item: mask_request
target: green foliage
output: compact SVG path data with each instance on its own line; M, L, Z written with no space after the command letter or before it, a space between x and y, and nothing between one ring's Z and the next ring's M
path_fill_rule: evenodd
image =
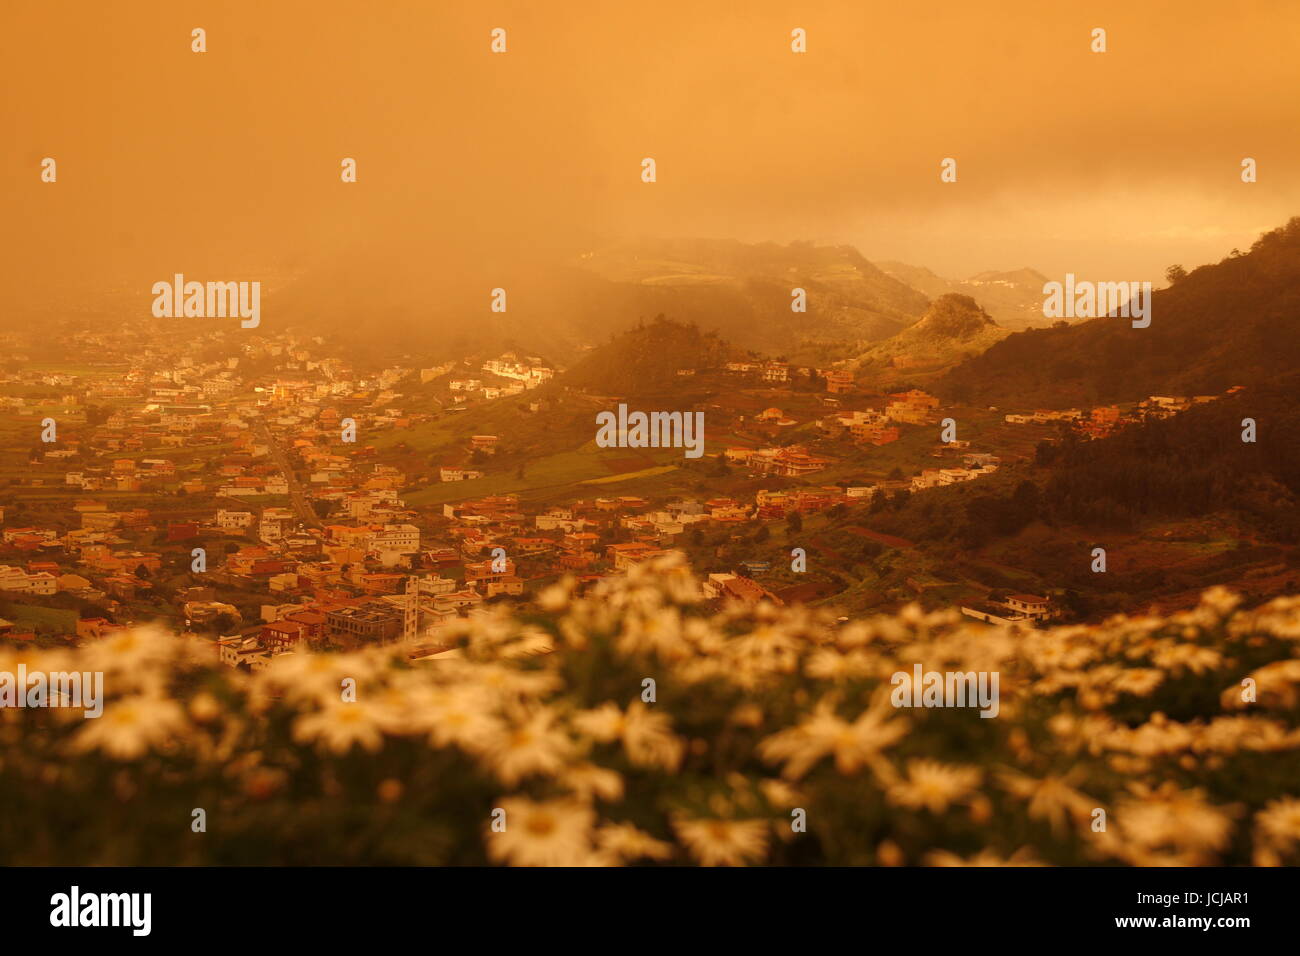
M1027 407L1133 400L1156 394L1219 394L1234 385L1260 383L1300 367L1300 217L1296 217L1285 226L1262 236L1245 256L1229 256L1217 264L1200 267L1168 288L1154 293L1150 327L1134 329L1128 318L1099 318L1062 328L1036 329L1011 335L952 371L937 386L941 396L972 395L981 403Z
M1063 445L1044 494L1049 508L1059 519L1103 527L1126 527L1145 517L1200 515L1216 511L1235 510L1275 541L1300 541L1300 407L1294 399L1300 392L1300 377L1294 376L1252 388L1234 397L1195 407L1170 419L1151 421L1123 430L1105 440ZM1241 441L1242 419L1253 416L1268 431L1254 443Z
M6 713L0 780L0 839L10 864L510 864L735 863L859 865L880 863L1229 864L1296 862L1300 836L1295 828L1300 681L1293 666L1300 600L1288 597L1248 613L1224 590L1209 591L1196 610L1162 620L1117 618L1097 627L1041 631L971 625L952 612L877 617L841 625L830 614L756 606L709 611L680 567L660 562L578 598L566 582L546 593L547 614L518 618L504 608L445 632L457 653L413 664L398 645L346 654L292 654L254 675L230 670L159 630L124 631L75 651L0 650L0 672L71 670L104 673L104 716L85 720L76 709L17 709ZM918 661L927 669L1000 674L998 716L982 719L976 708L899 706L897 675ZM191 829L194 807L206 811L206 833ZM1106 831L1092 827L1097 807L1110 816ZM356 681L355 701L339 693L349 678ZM802 810L807 832L791 827ZM499 809L506 828L490 826Z

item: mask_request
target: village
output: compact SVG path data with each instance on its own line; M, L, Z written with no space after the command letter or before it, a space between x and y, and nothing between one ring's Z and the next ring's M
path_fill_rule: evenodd
M454 442L455 459L406 468L410 436L513 398L522 414L537 413L549 399L529 399L558 375L542 358L511 353L421 369L398 365L360 372L313 340L260 337L234 357L207 357L227 347L220 332L199 347L142 346L105 333L88 337L104 363L71 370L11 369L0 378L0 403L13 414L4 438L10 450L31 449L3 474L0 559L0 635L10 640L91 640L122 626L156 620L201 635L228 665L257 669L297 647L341 649L405 639L416 656L442 652L441 632L454 620L485 613L497 601L530 602L548 585L571 575L578 589L668 554L698 565L705 534L785 523L996 474L1004 457L970 439L940 441L941 402L919 387L884 394L872 405L849 370L797 368L770 360L679 370L681 379L715 378L804 408L795 416L773 403L746 416L707 402L710 467L753 490L722 494L697 481L697 493L644 492L600 493L626 474L580 479L548 497L492 487L504 436L472 433ZM1101 437L1145 416L1168 416L1214 396L1154 396L1133 406L988 414L1001 425L1065 427L1082 439ZM787 603L828 596L824 589L765 583L763 572L791 559L773 547L723 570L703 569L702 600ZM1013 594L1000 603L961 607L971 619L1035 625L1060 613L1047 595ZM908 438L936 464L871 477L856 463ZM39 421L58 425L56 441L38 442ZM662 466L630 472L631 478L666 471ZM349 422L360 440L346 440Z

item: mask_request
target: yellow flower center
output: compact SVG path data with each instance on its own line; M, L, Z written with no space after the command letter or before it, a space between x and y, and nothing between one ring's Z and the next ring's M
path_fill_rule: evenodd
M528 816L525 826L529 834L538 837L550 836L556 829L556 824L554 818L548 814L540 813Z

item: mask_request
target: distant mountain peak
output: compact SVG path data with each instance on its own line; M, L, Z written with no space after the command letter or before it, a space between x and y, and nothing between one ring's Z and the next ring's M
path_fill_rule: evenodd
M952 366L963 359L986 349L1009 333L990 317L980 304L971 296L959 293L944 293L935 299L920 320L889 339L875 345L858 357L857 366L866 369L908 369L910 375L919 370L936 372Z
M1048 281L1046 276L1029 267L1008 271L987 270L963 279L949 279L937 274L929 268L893 261L880 261L879 266L891 276L934 299L949 293L957 293L972 297L1003 327L1014 330L1022 329L1043 321L1041 309L1043 284Z

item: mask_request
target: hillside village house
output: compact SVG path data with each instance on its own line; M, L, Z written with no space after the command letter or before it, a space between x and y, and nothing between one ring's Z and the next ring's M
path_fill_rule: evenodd
M414 554L419 551L420 533L418 526L410 524L389 524L371 531L367 545L372 552L394 552L400 554Z
M292 510L286 508L272 507L263 510L260 518L258 535L261 540L270 543L276 542L283 538L287 531L291 530L296 522L296 516Z
M217 601L191 601L182 603L182 608L187 624L206 624L211 622L221 615L226 615L236 621L241 620L241 616L237 608L232 605Z
M830 508L841 501L845 494L837 487L821 488L795 489L773 491L769 490L761 490L757 493L756 500L758 506L757 517L762 520L776 520L784 518L793 512L807 513L822 511Z
M507 353L499 358L484 362L481 370L503 377L519 381L528 389L534 388L553 377L555 373L553 369L543 365L540 358L530 357L524 363L513 353Z
M1083 414L1080 409L1054 410L1039 409L1032 413L1016 414L1008 414L1003 417L1007 423L1020 424L1041 424L1058 421L1073 422L1081 418Z
M838 370L825 370L821 373L826 383L826 392L833 394L841 394L853 391L854 387L854 377L852 371Z
M1018 613L1029 619L1037 621L1045 621L1054 615L1050 597L1025 594L1013 594L1006 597L1006 605L1014 613Z
M326 612L326 635L331 642L348 649L366 645L391 643L402 635L403 616L400 610L387 605L371 603L366 605L335 608Z
M440 469L440 480L443 482L451 482L477 479L483 477L483 472L471 469L452 466L442 466Z
M35 595L54 595L57 591L57 576L48 572L30 573L22 568L0 565L0 590L22 592Z
M909 424L928 424L931 420L932 414L939 406L939 399L916 388L907 392L891 394L892 401L885 408L884 415L888 420Z
M1002 624L1028 623L1036 625L1047 621L1059 615L1050 597L1026 594L1009 595L1001 604L981 604L961 607L961 614L989 623Z
M116 528L121 522L121 516L118 512L102 511L93 511L82 514L82 528L93 531L106 531Z
M556 548L557 542L549 538L539 537L520 537L512 538L512 553L525 557L537 556L551 552Z
M869 444L877 447L897 441L900 437L900 430L895 426L889 426L884 424L863 422L853 425L850 430L853 438L857 442Z
M464 566L464 579L466 583L471 585L516 574L516 566L514 561L508 558L500 564L500 570L494 569L494 562L490 560L481 562L466 562Z
M349 517L356 519L363 519L389 506L394 507L402 507L404 503L397 495L395 491L387 489L376 489L348 494L342 499L342 511Z
M1104 438L1118 430L1124 423L1123 413L1118 406L1094 407L1087 418L1076 423L1077 430L1091 438Z
M831 465L831 459L813 455L803 446L790 446L785 448L762 449L750 456L746 463L755 471L774 474L785 477L797 477L813 473Z
M486 582L485 587L486 596L490 598L498 595L521 596L525 587L522 579L513 575L506 575Z
M911 482L911 490L915 491L967 481L980 477L984 472L979 469L957 468L946 468L942 469L925 469L919 474L912 477Z
M57 587L59 591L76 592L87 592L91 590L91 583L89 579L83 576L75 574L63 574L57 576Z
M730 600L750 604L765 600L781 606L783 602L772 593L751 579L732 573L710 573L702 584L703 595L706 599L726 601Z
M216 512L214 523L217 528L224 531L241 531L251 527L254 517L251 512L243 511L230 511L221 509Z
M259 672L269 666L272 655L261 643L258 637L238 635L221 639L215 642L219 662L233 668L243 667L253 672Z
M635 565L670 553L653 545L642 542L612 544L606 547L606 556L613 564L616 570L624 571Z
M358 587L367 595L396 594L401 588L406 579L405 574L372 572L367 573L354 568L349 578L349 582Z
M535 527L539 530L562 530L568 532L580 531L590 524L586 519L575 517L570 509L556 509L534 517Z
M38 545L48 544L53 545L57 543L57 531L32 527L23 527L4 530L2 538L4 543L16 547L22 547L26 544L34 542Z

